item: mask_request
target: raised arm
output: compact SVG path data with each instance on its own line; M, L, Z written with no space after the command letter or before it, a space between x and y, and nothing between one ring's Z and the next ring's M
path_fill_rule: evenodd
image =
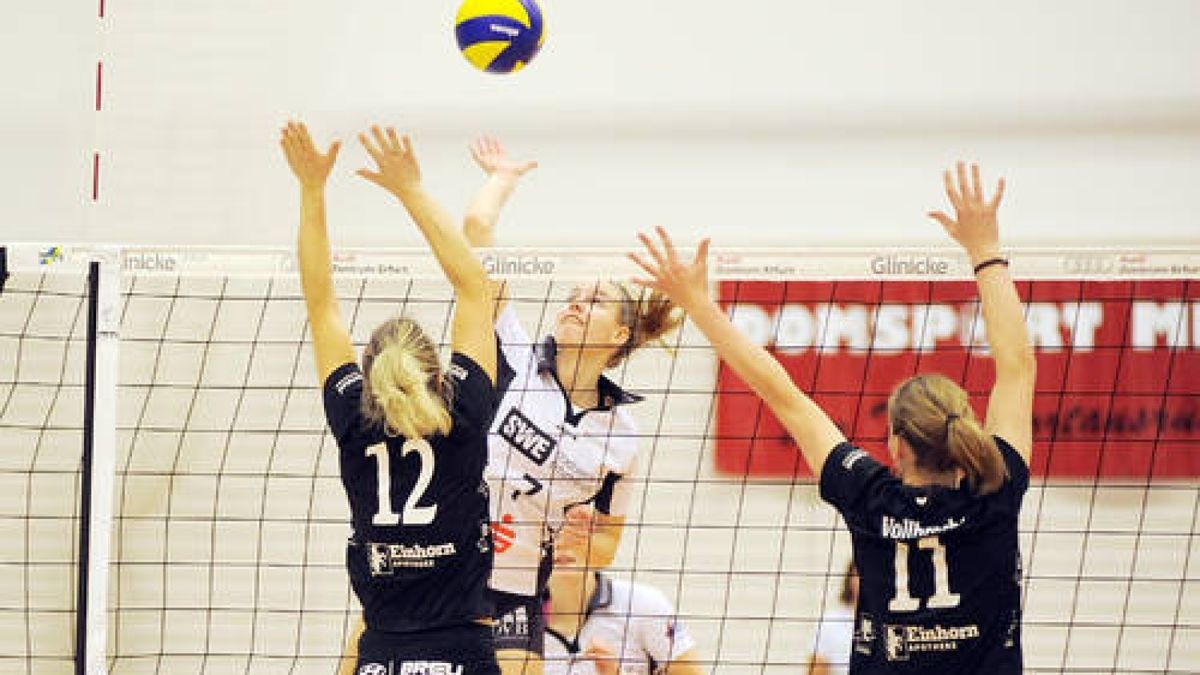
M469 206L463 221L463 232L473 248L489 248L495 245L495 227L501 211L522 175L537 167L536 161L521 162L510 159L499 140L490 136L482 136L471 147L471 156L486 174L485 181ZM503 307L503 281L494 281L492 291L495 298L495 311L499 312Z
M451 217L422 187L420 169L408 135L400 137L393 127L372 126L370 136L361 133L358 138L376 164L376 170L362 169L357 174L385 189L400 200L423 235L456 294L451 340L453 349L468 356L478 363L494 383L496 368L495 340L491 320L493 308L490 279Z
M955 211L954 219L942 212L931 212L929 216L939 222L953 239L963 247L974 267L987 338L995 365L996 379L989 397L984 430L1007 440L1029 464L1032 446L1032 415L1036 368L1034 352L1030 343L1019 296L1005 260L1000 253L997 212L1005 187L1003 179L998 181L995 194L989 201L984 195L978 165L971 165L969 179L966 165L959 161L954 172L943 172L946 194Z
M321 383L340 365L356 360L353 345L341 314L333 283L330 250L326 224L325 185L340 148L340 142L334 141L324 154L317 150L305 125L291 120L282 131L280 143L288 163L300 186L300 223L297 246L298 265L309 321L318 376Z
M796 442L811 470L819 476L832 449L846 437L822 409L795 385L786 371L764 348L755 344L739 331L709 295L707 272L708 239L701 243L691 264L681 261L666 231L661 227L657 229L660 244L643 234L639 236L651 260L633 252L629 257L649 276L636 282L664 293L687 312L691 319L713 345L719 355L733 370L768 406Z
M502 144L494 137L482 136L471 147L471 156L486 174L486 180L469 206L464 219L464 232L472 247L482 248L494 246L495 237L494 231L502 208L512 193L518 181L524 174L537 167L537 161L518 162L509 158Z

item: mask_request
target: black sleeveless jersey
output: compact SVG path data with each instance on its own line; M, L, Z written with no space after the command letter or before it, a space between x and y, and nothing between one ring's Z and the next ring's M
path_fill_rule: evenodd
M351 584L363 608L365 625L374 630L408 632L464 624L493 613L485 594L493 556L488 523L488 491L483 475L487 454L487 432L498 403L495 390L484 371L466 355L454 353L450 368L454 389L452 409L453 426L449 435L417 440L387 436L381 428L367 424L360 409L364 378L358 364L346 363L329 376L324 386L325 415L340 450L340 472L351 510L353 532L345 557Z
M995 438L1009 475L998 492L984 496L973 495L967 488L907 487L869 454L844 442L835 448L821 471L820 495L840 511L850 530L860 582L850 673L1021 674L1020 596L1021 566L1018 538L1018 513L1029 482L1029 469L1018 453L1003 439Z

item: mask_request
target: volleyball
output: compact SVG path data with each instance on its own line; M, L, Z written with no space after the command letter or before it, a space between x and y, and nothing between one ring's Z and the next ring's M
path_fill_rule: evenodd
M455 22L456 39L461 52L472 65L481 70L493 73L509 73L519 71L537 55L544 41L544 24L541 9L536 0L465 0L460 7Z

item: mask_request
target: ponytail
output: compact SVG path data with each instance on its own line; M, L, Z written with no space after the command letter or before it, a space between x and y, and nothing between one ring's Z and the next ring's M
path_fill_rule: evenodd
M932 374L913 377L901 384L893 393L889 401L889 420L893 433L903 437L914 451L917 466L925 470L940 473L957 469L962 470L972 491L984 495L993 493L1001 487L1007 476L1007 471L995 440L985 432L976 419L966 394L961 387L944 376Z
M684 313L665 294L647 289L631 290L624 285L613 282L623 297L621 317L623 325L629 328L629 337L613 355L605 365L610 368L618 366L631 354L643 345L656 341L660 341L669 333L680 327L684 320Z
M441 384L441 370L433 343L417 324L407 319L394 319L377 328L364 354L365 386L363 401L364 416L371 422L384 428L386 433L412 439L448 434L452 426L452 420Z
M1006 476L1006 471L1001 454L996 446L994 439L985 433L973 416L965 417L958 413L952 413L946 416L946 449L950 462L964 471L969 485L973 492L986 495L996 492L1002 485Z

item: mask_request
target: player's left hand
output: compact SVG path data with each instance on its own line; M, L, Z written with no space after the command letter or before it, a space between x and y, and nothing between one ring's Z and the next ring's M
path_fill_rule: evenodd
M421 171L408 135L400 136L392 126L381 129L378 125L372 125L370 138L364 132L358 135L360 142L377 165L377 171L362 169L357 172L358 175L382 187L397 196L408 190L418 189L421 184Z

